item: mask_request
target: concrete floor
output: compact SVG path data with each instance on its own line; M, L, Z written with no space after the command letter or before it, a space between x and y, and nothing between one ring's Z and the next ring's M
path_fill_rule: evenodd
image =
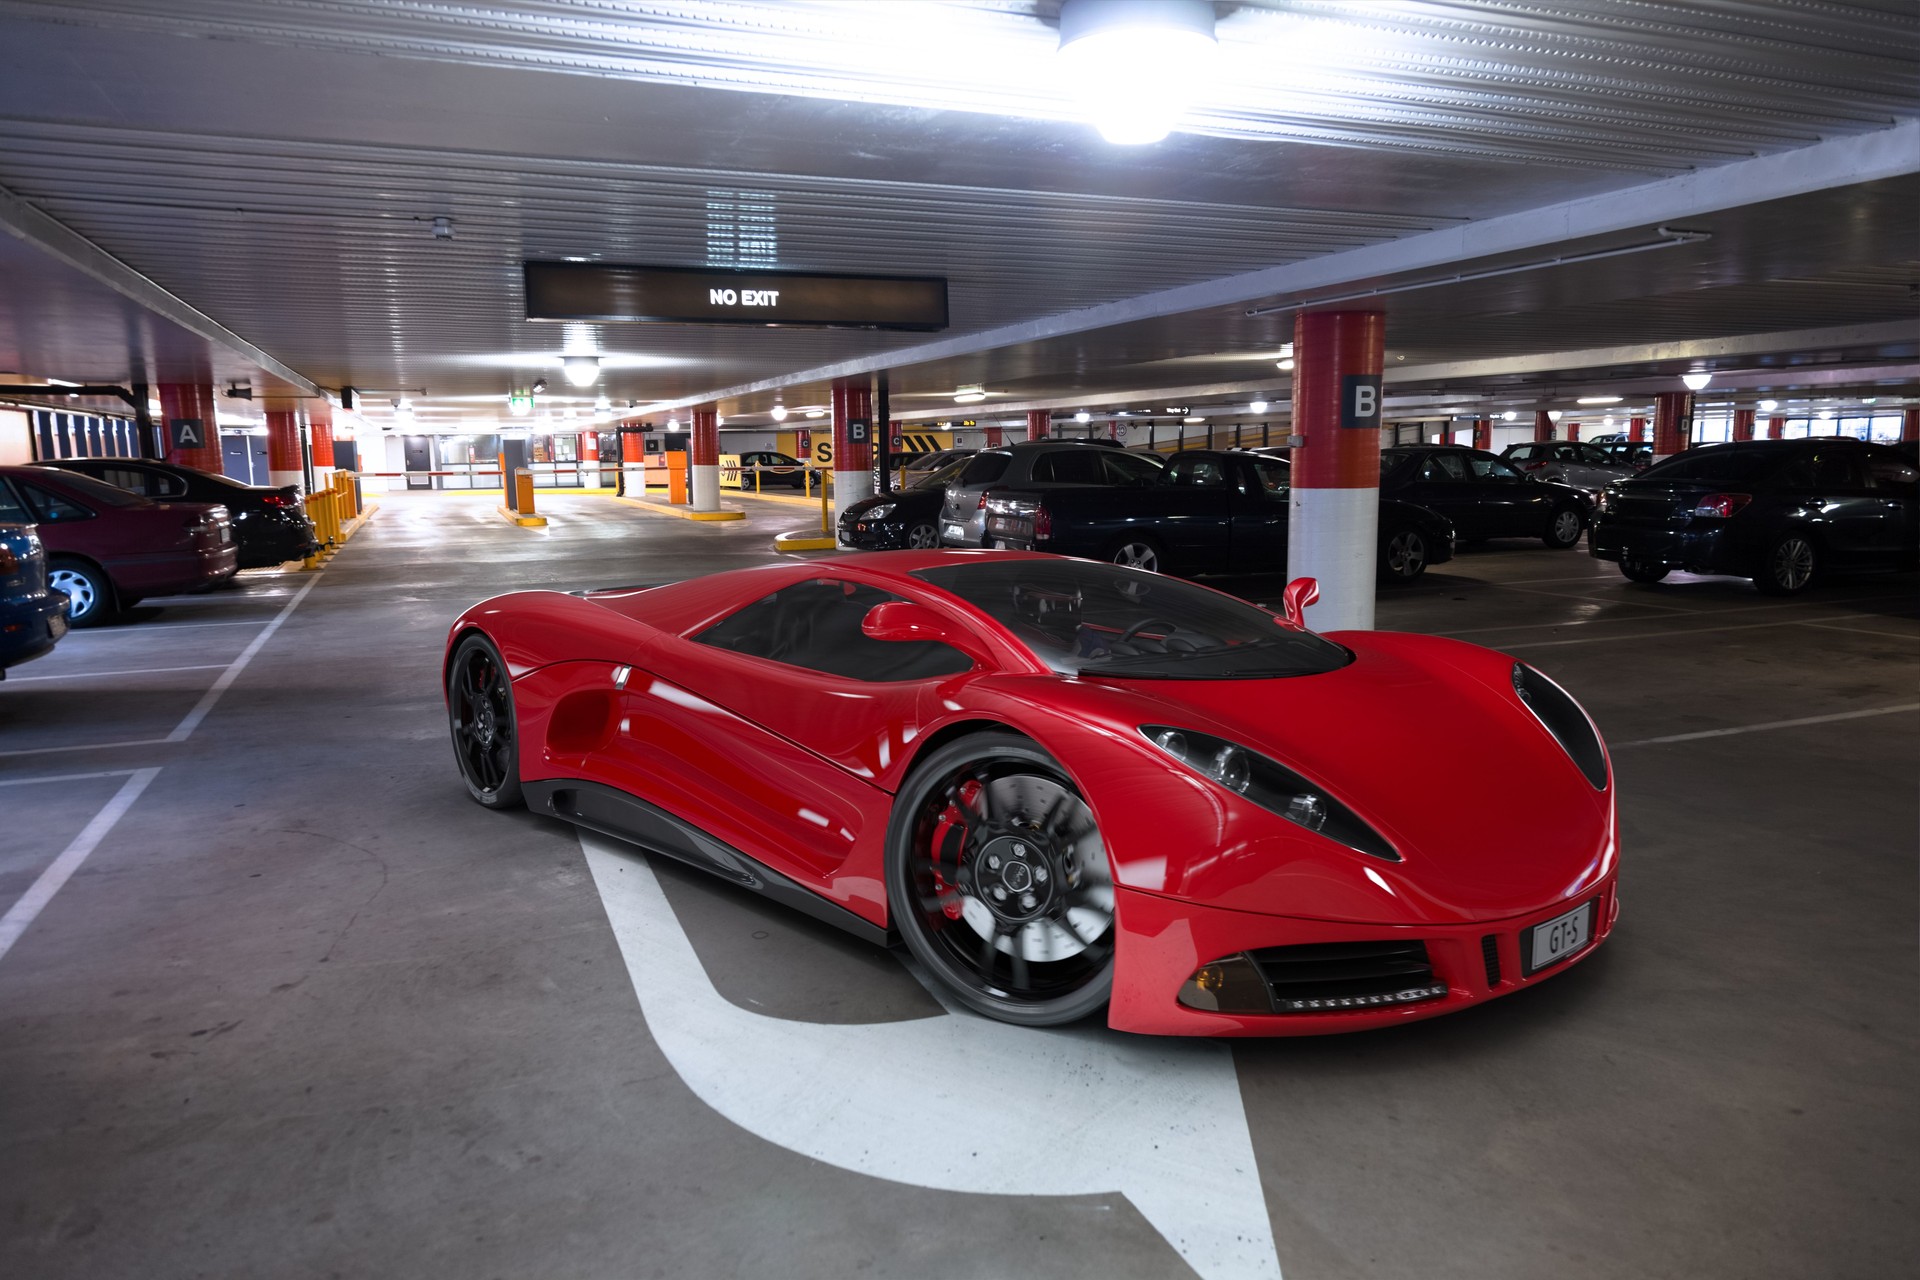
M236 590L143 606L142 623L77 634L0 685L0 911L14 905L63 851L98 844L0 962L0 1276L63 1277L1156 1277L1193 1274L1170 1238L1116 1190L1041 1197L958 1193L850 1171L805 1154L818 1135L852 1131L911 1167L921 1134L813 1111L808 1098L901 1090L885 1029L953 1021L896 959L670 864L656 867L666 898L720 998L848 1048L839 1066L806 1065L778 1143L732 1123L701 1100L740 1082L688 1079L656 1042L576 833L526 814L492 815L466 800L450 757L436 675L446 623L473 599L508 589L660 580L759 562L793 513L761 504L746 524L697 525L595 498L555 499L548 530L510 528L483 498L395 497L322 575L252 576ZM1235 1077L1279 1266L1289 1280L1359 1277L1880 1277L1906 1273L1920 1254L1916 932L1919 714L1864 714L1915 703L1920 618L1912 579L1840 582L1783 604L1732 581L1681 577L1639 588L1587 557L1513 542L1470 553L1381 602L1380 626L1459 635L1533 660L1589 706L1615 749L1623 825L1622 921L1609 947L1549 985L1446 1019L1347 1038L1158 1047L1097 1029L1028 1035L1035 1050L1109 1063L1153 1055L1162 1086L1221 1067ZM1121 1173L1133 1159L1092 1112L1074 1152L1034 1149L1033 1163L1099 1158ZM1432 757L1382 767L1447 772L1499 803L1499 780L1435 742ZM998 1088L1037 1068L982 1052L949 1065ZM1269 1264L1207 1263L1209 1276L1272 1274ZM190 713L230 674L230 685L196 725ZM1277 582L1229 586L1273 600Z

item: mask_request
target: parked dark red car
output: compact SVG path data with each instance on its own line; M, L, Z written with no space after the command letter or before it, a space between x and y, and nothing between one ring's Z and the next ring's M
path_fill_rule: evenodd
M234 576L238 553L227 508L203 503L157 503L88 477L41 466L0 466L0 522L35 523L47 555L50 585L70 596L70 622L77 627L101 623L144 597L202 590Z

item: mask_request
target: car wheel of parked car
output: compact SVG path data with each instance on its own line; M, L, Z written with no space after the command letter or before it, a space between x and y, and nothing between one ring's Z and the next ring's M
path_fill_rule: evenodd
M1402 529L1392 533L1383 541L1380 562L1380 576L1386 580L1400 582L1412 581L1425 571L1428 561L1428 552L1425 538L1416 529Z
M1148 538L1135 537L1122 540L1116 544L1109 557L1112 563L1153 572L1161 571L1161 553L1157 544Z
M1813 542L1802 533L1789 533L1778 539L1766 553L1761 572L1755 579L1756 588L1763 594L1786 595L1798 593L1812 584L1819 567L1819 554Z
M71 626L82 627L101 624L111 618L115 612L111 582L99 568L81 561L68 559L56 559L51 563L48 580L49 586L66 593L70 599L68 620Z
M1622 574L1633 582L1644 583L1656 583L1664 579L1671 571L1671 567L1654 562L1642 561L1623 558L1619 563Z
M940 544L938 529L933 523L923 522L912 525L906 536L906 546L912 549L936 549Z
M1584 521L1579 511L1572 507L1563 507L1553 514L1543 540L1548 547L1555 549L1564 549L1572 547L1578 542L1584 527Z
M508 671L495 646L486 638L475 633L461 643L450 665L447 686L450 727L458 764L471 796L482 806L497 809L517 807L523 800L518 770L517 727Z
M1087 1017L1111 998L1115 933L1114 890L1106 852L1090 808L1056 761L1026 738L1002 731L969 735L938 749L912 773L896 800L888 834L886 877L890 916L912 952L956 999L987 1016L1027 1026L1057 1025Z

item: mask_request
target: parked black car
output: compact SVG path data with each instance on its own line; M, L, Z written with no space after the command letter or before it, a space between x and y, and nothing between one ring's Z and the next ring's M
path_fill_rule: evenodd
M1538 537L1550 548L1563 549L1576 545L1594 510L1595 500L1578 487L1530 478L1489 452L1460 446L1424 445L1383 448L1381 459L1381 496L1428 508L1449 519L1462 543L1500 537Z
M6 669L46 654L65 635L68 628L69 597L50 585L47 560L33 524L0 523L0 680L5 678Z
M958 475L971 456L971 451L964 451L947 465L907 487L852 503L840 515L836 533L839 545L861 549L932 549L940 546L938 523L946 485Z
M804 464L789 455L775 451L754 451L739 455L744 491L755 492L757 478L759 491L784 486L798 490L807 487Z
M1761 593L1781 595L1802 591L1827 572L1913 569L1920 564L1920 469L1897 449L1844 437L1771 441L1747 441L1707 446L1670 457L1635 477L1615 482L1604 491L1589 543L1592 556L1618 562L1624 574L1635 582L1658 582L1674 569L1752 578Z
M1192 574L1285 571L1289 512L1289 463L1282 458L1241 451L1187 450L1172 455L1165 468L1142 484L1123 487L1060 486L994 490L987 498L987 530L997 546L1096 558L1154 571ZM1453 530L1443 516L1403 502L1383 500L1380 507L1379 562L1383 579L1406 581L1453 555Z
M266 567L312 554L320 546L297 487L251 486L223 475L153 460L125 458L75 458L52 461L46 464L81 474L156 501L207 503L225 506L231 518L240 568Z

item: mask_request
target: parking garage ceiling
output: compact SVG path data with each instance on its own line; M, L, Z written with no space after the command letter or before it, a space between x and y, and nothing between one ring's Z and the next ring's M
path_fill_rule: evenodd
M1055 65L1057 3L560 3L497 5L210 0L0 1L10 74L0 85L0 187L97 247L104 261L54 309L22 283L72 272L8 252L0 304L0 368L79 381L235 377L276 393L309 382L405 394L449 423L499 415L507 392L556 371L562 350L598 350L614 400L673 406L716 395L735 414L820 398L828 372L891 366L897 409L949 410L955 386L984 382L1004 405L1172 388L1283 386L1272 359L1292 313L1261 307L1386 287L1390 356L1443 392L1510 385L1496 367L1461 373L1463 363L1505 357L1537 378L1542 355L1668 344L1667 357L1566 366L1581 377L1657 373L1712 339L1821 331L1815 350L1911 385L1920 312L1920 20L1910 4L1245 3L1216 5L1223 71L1180 133L1151 148L1113 148L1082 121ZM944 275L952 281L952 327L937 339L860 331L533 324L523 320L518 266L526 258ZM1712 239L1565 266L1523 236L1470 233L1533 221L1570 228L1558 253L1633 245L1656 234L1616 215L1604 230L1574 235L1580 210L1689 191ZM111 341L131 318L99 290L141 275L285 367L292 381L183 320L152 322L143 341ZM1257 292L1276 271L1350 262L1301 294ZM1727 357L1729 368L1786 367L1760 340ZM1415 246L1456 236L1455 266L1420 265ZM1463 265L1520 268L1471 280Z

